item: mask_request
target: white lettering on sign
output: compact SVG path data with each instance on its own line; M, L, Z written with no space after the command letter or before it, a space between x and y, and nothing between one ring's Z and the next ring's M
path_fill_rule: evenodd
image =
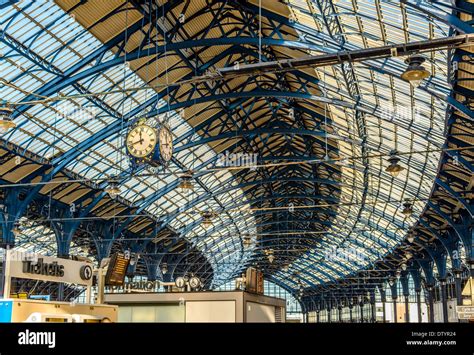
M13 250L7 250L6 258L9 268L9 277L47 281L71 283L87 286L92 286L92 268L90 263L39 255L30 253L24 253Z

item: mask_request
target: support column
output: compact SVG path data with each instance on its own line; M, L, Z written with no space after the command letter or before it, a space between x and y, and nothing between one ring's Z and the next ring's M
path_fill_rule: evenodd
M342 323L342 307L340 306L339 305L338 310L339 322Z
M420 323L422 322L422 318L421 303L421 290L417 289L416 291L415 289L416 295L417 308L418 322Z
M55 234L57 245L57 257L60 258L69 259L71 241L76 231L78 226L77 222L73 220L75 210L64 210L57 207L52 207L51 215L55 218L66 218L66 221L55 221L51 222L52 228ZM57 301L65 301L65 283L58 283L58 288Z
M430 323L434 323L434 304L433 285L427 285L427 289L426 287L427 293L428 303L429 321Z
M456 295L457 305L462 305L462 271L460 270L454 270L455 282L455 291Z
M383 323L386 323L386 308L385 310L386 304L386 292L385 290L381 290L381 298L383 314Z
M413 268L409 270L412 276L414 284L414 288L415 292L417 307L418 322L421 323L422 321L421 299L421 294L422 286L420 269L418 268Z
M405 321L406 323L410 323L409 304L409 296L407 295L405 295Z
M353 306L351 303L349 306L349 311L350 323L353 323Z
M454 272L455 280L454 278L455 283L456 303L458 306L462 305L462 271L459 269L453 270ZM466 323L470 321L466 320L460 320L459 318L458 322L461 323Z
M390 285L392 297L393 305L394 324L398 322L397 312L397 308L398 290L398 281L397 279L393 279L392 284Z
M397 312L397 296L393 297L392 295L393 306L394 322L395 323L399 322L398 321Z
M371 314L372 312L371 319L372 323L376 323L376 307L375 298L372 302L371 300Z
M360 307L360 322L363 323L364 323L364 311L363 309L364 303L362 300L359 305Z
M440 289L442 305L443 315L443 322L446 323L448 322L448 313L447 296L446 283L446 279L442 278L443 279L439 279L440 285Z
M96 246L97 255L97 259L100 265L102 259L109 257L113 243L113 241L114 240L105 238L96 238L95 237L94 242Z
M404 298L405 306L405 314L404 321L407 323L411 322L410 321L409 308L409 288L408 273L407 271L403 271L402 276L400 279L401 284Z
M319 323L320 323L320 311L318 310L316 310L316 322Z
M18 220L16 216L20 217L23 211L21 207L23 202L20 199L20 193L18 189L9 188L5 190L5 195L3 203L0 210L0 220L1 224L2 234L0 238L0 248L13 248L15 245L15 236L13 232L13 229Z
M158 272L158 262L155 258L147 257L146 259L145 257L145 262L147 270L147 277L148 281L155 281L157 280Z

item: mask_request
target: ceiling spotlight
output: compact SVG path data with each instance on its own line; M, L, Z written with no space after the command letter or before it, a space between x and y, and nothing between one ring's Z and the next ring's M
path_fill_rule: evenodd
M12 234L16 237L20 236L22 231L20 227L20 223L19 221L15 221L13 227L11 231L12 231Z
M408 243L412 244L414 241L414 236L413 231L410 230L407 235L407 239Z
M16 127L16 125L12 120L12 116L13 110L9 107L3 102L0 102L0 129L6 132L8 130Z
M168 271L168 267L167 263L163 263L161 267L161 271L164 276Z
M413 55L405 60L405 63L409 65L401 76L402 79L409 82L412 86L417 87L421 84L422 81L430 76L430 72L424 68L422 64L425 62L425 58L420 55Z
M187 171L180 176L180 181L178 187L182 193L186 193L191 191L194 190L194 187L192 179L193 175L191 171Z
M405 258L408 260L412 258L413 256L414 255L410 252L408 250L405 254Z
M403 203L403 207L402 214L406 216L406 217L410 216L413 212L412 204L408 199Z
M396 278L399 279L401 276L401 271L399 270L398 269L395 273Z
M270 254L269 256L268 254L268 259L270 263L274 263L273 262L275 258L276 257L272 254Z
M390 156L388 160L390 164L385 170L387 172L391 174L394 178L398 176L398 175L401 171L406 170L398 163L400 162L400 158L398 157L398 153L395 149L390 152Z
M114 200L121 191L119 185L117 181L110 181L108 186L106 187L104 191L109 194L109 196Z
M407 264L406 263L402 263L401 265L401 269L404 271L408 270L407 269Z
M286 264L282 266L282 271L287 272L289 271L289 265Z
M202 215L202 224L204 228L208 228L209 227L213 224L212 220L214 216L214 213L212 212L203 212Z

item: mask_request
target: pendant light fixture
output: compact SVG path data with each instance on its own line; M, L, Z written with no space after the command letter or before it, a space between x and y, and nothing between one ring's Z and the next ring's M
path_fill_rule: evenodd
M208 228L208 227L212 226L213 222L212 220L214 217L214 213L212 212L207 211L202 213L202 224L204 228Z
M121 191L118 182L114 180L111 181L110 181L108 186L106 187L104 191L109 194L109 196L114 200Z
M251 237L249 236L244 236L243 239L243 244L244 248L249 248L251 245Z
M20 227L20 223L19 221L15 221L13 226L12 230L11 230L14 237L18 237L20 236L22 231Z
M13 110L9 107L8 107L4 101L0 101L0 130L3 130L4 132L8 131L8 130L16 127L16 125L13 121L12 118Z
M384 170L387 172L391 174L394 178L398 176L401 171L405 170L406 169L399 164L400 160L399 156L398 158L398 153L395 149L390 152L390 158L389 156L388 162L390 163L388 167Z
M275 259L275 256L272 254L274 253L273 249L265 249L264 252L265 256L266 255L269 262L269 263L273 263Z
M425 58L420 55L412 55L404 61L408 66L407 68L401 76L403 80L407 81L414 87L418 87L422 81L430 76L430 72L424 68L422 64L425 62Z
M162 262L161 271L163 275L167 274L168 270L168 266L166 262L164 262L163 264Z
M193 181L192 180L193 176L192 171L188 170L187 172L183 173L180 177L180 181L178 187L182 193L187 193L193 191L194 189Z
M403 207L402 214L408 217L413 213L413 209L412 204L407 198L403 204Z

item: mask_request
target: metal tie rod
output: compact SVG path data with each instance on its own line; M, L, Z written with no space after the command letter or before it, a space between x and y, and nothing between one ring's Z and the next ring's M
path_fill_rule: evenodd
M299 58L265 62L220 68L216 70L216 74L223 77L264 73L271 71L275 72L290 71L300 68L326 66L339 64L345 62L354 62L398 56L406 56L417 53L446 49L452 47L472 44L474 41L474 34L466 34L416 42L391 45L373 48L348 51L346 50L331 54L316 55L310 55Z

